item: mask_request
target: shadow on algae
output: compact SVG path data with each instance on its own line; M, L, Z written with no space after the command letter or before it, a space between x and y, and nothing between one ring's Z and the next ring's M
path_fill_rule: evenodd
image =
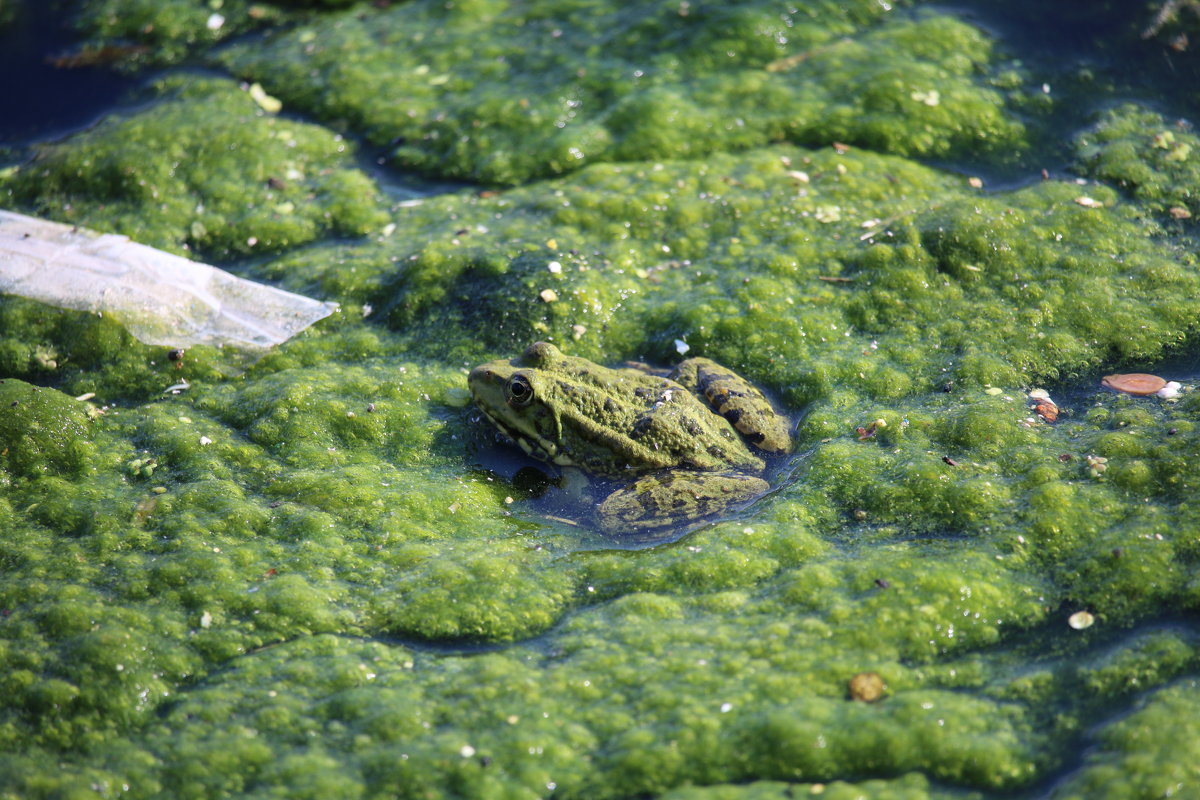
M76 12L60 65L137 76L142 87L89 128L7 149L0 184L4 207L131 238L342 306L340 312L253 363L215 346L191 348L179 359L135 341L113 320L6 297L0 313L0 798L198 797L607 798L1149 798L1200 793L1198 382L1200 140L1195 131L1200 14L1192 1L951 6L854 0L805 2L290 2L89 0ZM766 390L795 421L795 447L756 503L655 547L634 547L538 510L549 483L473 409L465 378L475 364L516 355L536 339L603 365L709 356ZM1146 371L1184 384L1177 398L1127 396L1100 387L1101 376ZM11 33L32 4L14 3L3 14ZM1031 19L1062 39L1020 35Z

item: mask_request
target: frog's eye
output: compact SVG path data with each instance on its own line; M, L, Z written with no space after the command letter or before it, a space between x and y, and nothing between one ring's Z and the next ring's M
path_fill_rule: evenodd
M511 405L521 407L528 405L532 400L534 395L533 388L529 380L525 375L515 373L506 385L506 396L507 402Z

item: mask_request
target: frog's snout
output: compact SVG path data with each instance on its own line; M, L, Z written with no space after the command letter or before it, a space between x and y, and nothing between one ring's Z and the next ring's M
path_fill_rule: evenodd
M503 370L497 369L497 364L493 362L480 365L471 370L468 376L468 387L476 403L487 407L496 408L504 404L505 400L504 388L506 383L507 377Z
M478 395L479 391L487 387L493 386L498 380L496 373L486 364L475 367L468 375L468 386L472 393Z

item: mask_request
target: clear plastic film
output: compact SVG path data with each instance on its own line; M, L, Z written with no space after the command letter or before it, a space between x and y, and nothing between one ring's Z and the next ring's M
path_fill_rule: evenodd
M105 234L0 210L0 292L25 297L59 307L112 315L136 338L146 344L181 347L199 344L232 346L260 351L282 342L338 309L336 303L322 302L237 277L220 269L135 243L124 236Z

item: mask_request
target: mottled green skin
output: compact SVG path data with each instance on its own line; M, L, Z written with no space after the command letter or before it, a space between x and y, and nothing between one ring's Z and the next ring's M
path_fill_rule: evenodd
M7 298L0 301L0 374L15 392L43 391L7 429L0 479L0 798L423 797L585 798L806 796L895 798L1148 797L1191 791L1200 653L1200 392L1169 402L1111 394L1095 382L1113 371L1150 371L1195 384L1194 341L1200 283L1194 222L1168 211L1199 196L1191 136L1174 118L1195 116L1196 88L1173 76L1178 95L1124 108L1127 83L1055 55L1041 71L993 56L1019 48L951 14L867 2L778 2L642 4L415 0L330 13L294 6L296 25L217 53L207 43L250 24L248 5L225 0L222 33L207 33L208 3L154 2L154 32L138 34L148 2L93 2L122 38L167 33L182 50L237 74L170 74L158 94L89 130L36 146L41 158L0 172L2 204L218 258L270 240L275 256L226 263L241 274L342 303L343 310L251 365L222 348L191 348L181 363L135 341L112 320ZM805 415L773 491L736 519L705 526L677 544L630 550L529 513L528 487L479 470L467 372L542 338L602 364L618 353L666 364L678 340L743 372ZM413 203L396 173L363 171L349 158L351 139L395 148L394 160L435 174L522 184L501 192L470 186ZM1127 16L1097 44L1186 72L1193 56L1143 41L1144 7L1111 1L1086 8ZM1077 142L1069 179L1039 179L1044 142ZM876 671L890 692L876 705L847 700L847 680ZM256 107L239 82L261 78L286 105L275 117ZM1044 386L1061 405L1054 426L1034 418L1024 392ZM1011 150L1039 159L1004 189L991 173ZM294 157L306 177L279 190L268 179ZM912 158L951 153L959 173ZM975 14L1006 14L1014 4L974 4ZM1096 619L1085 631L1066 624L1081 609ZM1026 22L1005 17L991 31L1023 30ZM803 56L791 69L768 71L774 59ZM882 418L871 439L854 430Z
M788 453L791 449L790 422L787 417L779 414L759 389L726 368L707 358L697 357L683 361L672 371L671 378L693 391L707 402L715 412L728 421L750 442L759 450L776 454Z
M723 395L738 392L739 398L724 397L724 407L741 398L748 406L736 408L735 418L751 429L746 438L760 443L768 437L749 423L764 420L770 425L770 443L776 451L790 449L786 424L756 388L707 359L684 361L669 379L632 368L610 369L578 357L566 356L552 344L538 341L516 359L489 362L473 369L467 381L477 407L528 454L561 467L578 467L588 474L633 482L628 488L617 490L599 504L597 514L601 529L613 534L667 527L712 516L765 492L770 486L756 475L765 469L764 461L751 452L731 420L721 415L722 405L709 405L705 384L697 383L698 373L719 373ZM694 471L697 475L679 476L675 470ZM784 441L778 441L780 425Z

